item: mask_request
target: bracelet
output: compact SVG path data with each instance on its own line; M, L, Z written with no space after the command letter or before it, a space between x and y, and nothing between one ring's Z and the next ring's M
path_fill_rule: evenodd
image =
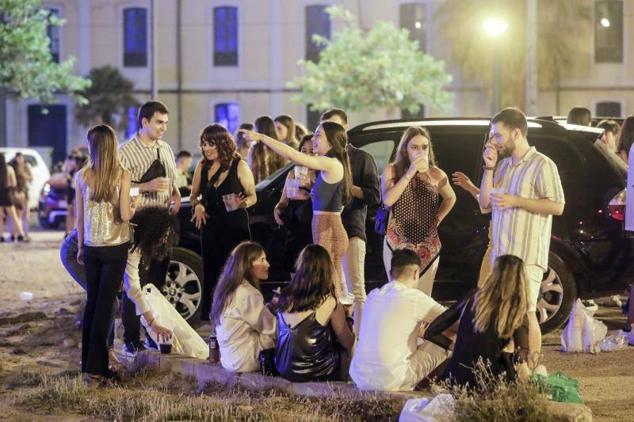
M483 169L486 171L491 171L495 170L495 167L491 167L483 166Z

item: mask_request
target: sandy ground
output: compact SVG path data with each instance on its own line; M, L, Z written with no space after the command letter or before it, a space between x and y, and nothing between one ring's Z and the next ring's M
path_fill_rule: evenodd
M62 237L62 232L36 232L31 234L33 241L28 244L0 244L0 371L0 380L4 381L22 371L37 371L41 373L56 374L77 370L80 358L79 342L80 334L75 325L84 293L67 274L60 263L58 250ZM581 396L593 412L595 421L633 420L634 410L634 346L622 351L594 355L586 354L566 354L560 352L560 330L544 337L544 354L543 361L549 372L560 371L581 381ZM15 404L21 396L28 393L28 386L23 389L7 389L3 387L0 391L0 420L89 420L75 415L60 415L42 416L37 410L31 411ZM607 324L610 330L615 330L623 325L625 319L617 308L601 307L597 316ZM22 301L19 295L24 291L33 293L33 301ZM33 320L24 321L14 320L20 316Z

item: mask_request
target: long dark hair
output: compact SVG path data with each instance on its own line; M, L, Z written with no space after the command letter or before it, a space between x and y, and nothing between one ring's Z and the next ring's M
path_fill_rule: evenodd
M617 152L623 152L629 157L630 148L634 142L634 115L626 118L623 122L619 136L617 146L618 144Z
M4 188L8 187L8 174L6 159L4 153L0 153L0 188Z
M288 145L297 144L297 140L295 130L295 122L293 118L289 115L280 115L274 118L274 122L280 123L282 125L286 128L288 132L286 138L287 139L278 139Z
M397 149L395 160L392 164L393 164L395 176L395 181L398 181L407 171L411 163L409 158L407 149L410 141L416 136L420 135L428 139L429 143L429 166L432 167L437 165L430 134L426 128L413 126L406 129L402 136Z
M518 257L511 255L501 255L495 261L491 275L487 278L483 285L476 293L472 308L474 314L473 323L476 331L482 333L486 331L490 324L495 324L495 329L498 336L504 339L511 338L513 334L524 322L528 307L528 290L523 261Z
M322 303L330 296L335 297L335 291L333 281L333 266L331 258L327 250L320 245L314 244L309 244L301 252L296 262L296 270L290 282L282 292L279 303L279 310L289 312L299 312L316 309Z
M154 206L147 206L136 211L133 219L134 227L134 238L131 251L139 249L141 253L141 258L142 266L147 269L152 260L161 261L167 257L172 247L178 243L179 235L179 223L177 218L169 213L168 209L164 207Z
M263 143L259 142L252 146L250 153L250 164L256 184L266 178L284 165L284 159L273 151ZM254 123L254 128L256 132L261 133L273 139L278 140L274 122L272 118L268 116L259 116Z
M349 203L352 197L351 191L352 183L352 179L347 148L348 139L346 131L344 127L337 123L328 121L325 121L319 124L323 130L328 141L332 147L328 155L337 159L342 163L344 171L344 175L343 179L344 183L344 190L343 201L344 205Z
M203 167L207 167L211 166L212 162L206 158L204 153L202 151L202 146L205 142L216 146L218 155L218 159L220 166L220 170L223 171L229 168L233 160L236 156L236 145L230 132L222 125L215 123L205 127L200 134L200 140L199 144L201 149Z
M213 326L219 325L222 313L229 302L238 286L245 280L255 287L259 289L259 280L253 276L251 269L253 264L265 251L261 245L255 242L245 241L236 246L225 263L222 273L219 278L213 293L213 299L211 311L209 316Z

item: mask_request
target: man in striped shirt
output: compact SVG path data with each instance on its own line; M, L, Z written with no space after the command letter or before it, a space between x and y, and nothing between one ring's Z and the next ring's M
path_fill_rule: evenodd
M140 207L153 206L164 206L169 208L171 214L177 214L180 207L180 195L176 183L176 169L174 153L169 144L161 140L167 129L168 111L165 105L157 101L150 101L145 103L140 107L138 115L138 122L140 129L136 135L120 147L120 156L122 164L131 174L132 186L138 188L142 198ZM139 339L140 333L140 324L135 305L124 292L122 299L122 322L124 326L124 334L125 352L131 355L144 348ZM169 256L163 261L151 261L148 269L139 268L142 286L151 282L160 290L164 284L170 260ZM158 177L143 183L139 183L143 176L157 158L165 169L165 177ZM128 275L126 271L126 280Z
M492 119L489 141L483 153L484 171L479 200L482 209L492 209L492 239L491 264L499 255L516 255L524 261L526 278L529 286L528 311L530 365L535 366L541 350L541 333L536 313L536 306L544 273L547 269L553 214L558 216L563 213L565 202L563 190L557 168L553 161L529 145L527 139L527 123L525 115L517 108L505 108Z

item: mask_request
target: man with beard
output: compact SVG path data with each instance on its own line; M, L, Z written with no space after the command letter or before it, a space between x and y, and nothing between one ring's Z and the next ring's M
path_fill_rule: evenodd
M515 108L505 108L491 120L490 139L483 152L484 170L479 199L481 209L492 209L492 237L491 264L500 255L515 255L524 261L529 290L528 318L529 336L529 365L532 369L537 365L541 350L541 333L536 313L536 305L544 272L548 269L548 257L553 215L559 216L563 213L565 201L564 194L557 168L553 161L529 145L527 139L527 122L524 113Z

